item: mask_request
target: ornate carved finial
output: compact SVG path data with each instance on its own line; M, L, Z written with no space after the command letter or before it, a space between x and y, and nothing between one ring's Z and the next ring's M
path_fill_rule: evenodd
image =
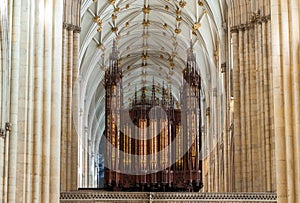
M174 107L174 100L172 94L172 87L170 84L170 88L168 89L170 89L169 96L169 103L170 107Z
M120 67L120 61L118 56L118 52L116 40L114 38L113 43L112 50L109 57L110 60L110 64L108 70L105 75L105 85L108 86L115 85L117 84L121 81L122 77L122 71Z
M166 106L167 103L166 98L166 91L165 86L163 81L162 90L162 105L165 106Z
M152 94L151 101L152 105L154 105L156 101L156 95L155 84L154 77L153 75L152 89Z
M145 104L146 100L146 87L143 87L142 90L141 99L141 103L144 104Z
M118 51L117 46L116 39L113 39L113 43L111 57L112 60L117 60L118 58Z
M187 52L187 60L186 67L183 72L183 76L185 80L186 81L190 84L188 85L195 86L195 85L197 86L199 85L200 77L198 73L197 72L197 66L196 57L193 51L193 44L191 39L190 44L190 46Z
M188 62L191 61L195 61L195 55L193 51L193 43L191 38L190 43L190 47L188 51L188 60L187 58Z
M137 87L135 87L135 93L134 100L134 104L138 103L137 102Z

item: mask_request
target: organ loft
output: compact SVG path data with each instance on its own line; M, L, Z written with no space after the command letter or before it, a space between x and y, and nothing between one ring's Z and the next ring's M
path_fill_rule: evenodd
M193 50L192 43L189 50L186 65L182 73L183 80L179 101L175 101L171 88L164 85L164 83L159 91L156 87L154 77L152 85L142 87L135 91L133 100L129 106L125 108L123 100L122 71L119 63L117 46L114 40L112 51L110 55L110 64L108 69L105 74L105 88L106 92L105 107L106 116L105 123L105 135L106 141L104 153L105 157L104 182L104 188L108 190L139 191L198 191L203 187L202 176L201 143L201 109L200 102L201 80L200 76L196 70L196 60Z

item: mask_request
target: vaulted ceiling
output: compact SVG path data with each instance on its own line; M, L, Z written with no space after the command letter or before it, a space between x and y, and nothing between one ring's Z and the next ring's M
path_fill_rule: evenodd
M208 90L214 88L214 79L217 72L225 58L224 30L227 6L226 0L82 0L81 16L80 57L79 62L81 83L80 83L82 103L81 108L85 115L85 123L89 128L89 137L97 144L104 129L104 100L105 92L103 84L104 73L108 66L113 39L116 39L119 51L119 55L123 74L124 102L129 103L134 93L135 88L139 89L143 86L152 85L153 77L158 90L164 81L164 85L172 86L173 95L178 98L182 80L182 71L185 67L188 49L192 43L197 60L198 68L201 75L204 89Z

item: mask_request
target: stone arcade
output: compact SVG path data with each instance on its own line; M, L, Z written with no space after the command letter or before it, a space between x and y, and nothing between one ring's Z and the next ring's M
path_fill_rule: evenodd
M264 202L295 203L300 202L300 61L299 29L300 0L98 0L0 0L0 202L16 203L31 202L109 202L114 201L137 202L140 197L146 202L174 201L189 202L238 202ZM161 104L163 83L166 90L171 88L166 95L174 100L174 111L180 109L182 118L182 73L186 67L187 49L192 41L197 66L196 71L201 77L201 87L199 97L200 111L194 115L199 118L199 140L203 154L191 176L183 178L183 188L198 191L197 184L203 185L199 192L157 193L158 183L173 187L179 182L172 165L153 176L140 177L132 181L136 190L145 191L128 193L103 191L97 188L99 180L104 181L115 191L128 184L112 173L107 180L98 174L105 161L103 144L107 131L106 94L105 77L108 70L114 39L118 45L119 67L122 72L123 105L133 113L143 111L133 104L136 91L138 104L141 100L141 94L145 93L146 106L151 99L153 83L155 88L155 95ZM143 114L136 118L137 129L144 133L140 125L152 126L151 118L143 123ZM147 150L153 148L140 141L136 154L152 154ZM193 154L187 159L189 163L193 162ZM142 167L141 161L137 166Z

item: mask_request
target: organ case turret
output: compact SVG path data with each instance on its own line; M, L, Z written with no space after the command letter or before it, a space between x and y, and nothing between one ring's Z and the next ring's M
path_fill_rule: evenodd
M132 103L129 107L123 107L122 72L119 65L117 48L115 42L110 57L110 65L105 74L105 82L106 96L105 111L106 115L105 124L105 137L108 143L105 147L105 174L104 179L105 189L110 190L141 191L198 191L202 186L202 163L200 155L201 145L201 119L200 96L201 84L200 76L196 70L196 61L195 56L191 47L188 53L187 65L183 71L183 87L181 93L180 106L176 105L171 88L166 89L165 85L162 85L161 91L161 98L157 97L157 92L153 77L153 85L149 87L142 87L140 91L136 90Z

